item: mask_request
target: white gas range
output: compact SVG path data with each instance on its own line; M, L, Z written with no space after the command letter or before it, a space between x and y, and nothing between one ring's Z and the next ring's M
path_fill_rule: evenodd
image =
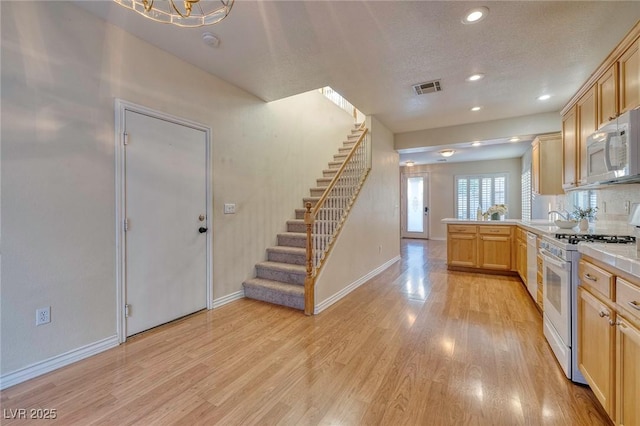
M578 276L578 261L581 255L577 250L577 243L582 242L594 242L616 244L635 244L635 237L613 235L570 233L559 233L554 236L544 236L540 245L540 253L543 259L543 324L544 334L565 374L571 380L578 383L587 384L578 368L577 357L577 351L571 348L577 348L577 296Z

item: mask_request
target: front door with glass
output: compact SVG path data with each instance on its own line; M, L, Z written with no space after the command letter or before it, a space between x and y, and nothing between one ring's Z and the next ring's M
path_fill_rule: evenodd
M429 239L428 216L429 211L428 202L428 173L412 173L410 174L404 174L402 178L401 203L402 222L401 226L403 238L416 238Z

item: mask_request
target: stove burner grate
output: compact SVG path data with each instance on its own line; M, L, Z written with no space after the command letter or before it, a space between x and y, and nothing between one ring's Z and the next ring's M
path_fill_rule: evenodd
M585 234L556 234L555 237L556 239L563 240L570 244L577 244L582 241L587 242L597 242L601 243L622 244L631 244L635 243L636 239L634 236L627 236L607 235Z

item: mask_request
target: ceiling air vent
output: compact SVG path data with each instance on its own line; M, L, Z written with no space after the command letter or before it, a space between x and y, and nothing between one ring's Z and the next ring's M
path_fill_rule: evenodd
M426 94L441 91L442 89L440 80L434 80L432 81L426 82L414 85L413 88L418 95Z

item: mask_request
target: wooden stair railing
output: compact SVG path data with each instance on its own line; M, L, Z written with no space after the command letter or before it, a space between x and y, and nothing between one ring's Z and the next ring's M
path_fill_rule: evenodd
M314 206L308 201L305 206L306 210L304 217L307 237L306 246L306 276L304 286L305 304L305 314L310 315L314 314L315 296L315 280L323 265L362 186L371 168L371 144L367 129L364 123L357 130L363 131L319 200Z

